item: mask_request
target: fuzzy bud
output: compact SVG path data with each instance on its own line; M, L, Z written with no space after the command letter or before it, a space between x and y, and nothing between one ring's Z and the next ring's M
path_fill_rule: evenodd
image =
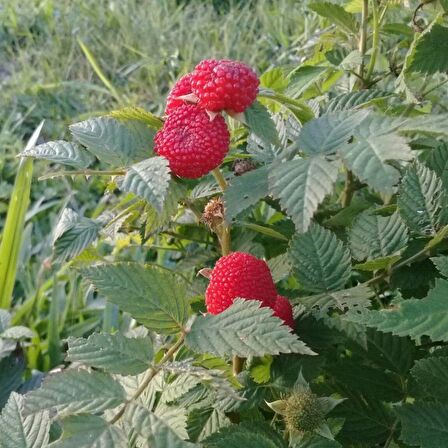
M284 417L286 426L290 433L298 433L302 434L308 432L313 432L324 422L325 414L319 403L317 396L310 391L303 390L294 392L286 401L284 412Z
M203 215L202 216L202 220L210 229L215 230L223 223L224 219L224 205L221 198L212 198L207 204L204 209Z

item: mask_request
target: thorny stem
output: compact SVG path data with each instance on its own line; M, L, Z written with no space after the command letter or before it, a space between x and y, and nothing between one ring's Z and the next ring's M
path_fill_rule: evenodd
M371 55L365 79L366 83L368 83L373 73L375 67L377 56L379 51L380 35L380 21L377 0L372 0L372 5L373 27L372 46Z
M219 233L217 232L221 247L221 251L223 256L227 255L231 252L230 226L224 221L222 225ZM220 187L223 193L227 187L227 183L221 171L217 168L212 171L212 172ZM232 370L234 376L237 376L242 370L244 363L244 359L234 355L233 360L233 366Z
M159 363L155 366L149 369L145 377L137 390L133 396L129 399L125 401L122 407L108 423L112 424L116 423L124 414L129 404L133 402L140 397L140 396L145 390L151 381L157 374L161 369L164 364L172 358L176 351L180 348L184 341L185 335L186 334L182 334L178 340L166 353Z
M86 176L95 175L110 176L125 175L127 171L121 170L108 171L94 170L90 170L89 169L85 170L63 171L51 173L46 174L38 178L39 181L56 178L57 177L69 176L78 175L82 175Z

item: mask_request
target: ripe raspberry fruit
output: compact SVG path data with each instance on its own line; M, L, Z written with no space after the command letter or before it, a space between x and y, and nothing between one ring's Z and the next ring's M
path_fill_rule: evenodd
M255 72L248 66L241 62L229 60L219 60L212 59L208 60L204 60L197 65L192 74L191 81L192 91L199 99L198 105L210 111L217 112L224 110L231 112L239 113L243 112L255 101L258 91L259 81Z
M273 307L274 312L274 316L278 317L283 320L284 324L288 326L293 330L295 329L295 323L293 315L293 312L291 304L287 298L283 296L277 295L275 303Z
M230 306L236 298L241 298L261 301L263 305L271 307L274 303L276 296L276 290L268 265L263 261L249 254L240 252L234 252L219 259L211 273L209 286L206 291L206 303L208 312L212 314L219 314Z
M154 139L155 143L154 151L168 160L171 171L178 176L188 178L196 178L201 177L220 165L228 151L230 138L226 123L222 116L218 116L211 122L206 112L194 105L182 105L172 110L165 122L162 129L158 131Z
M168 115L175 109L180 106L186 104L185 100L180 99L176 99L180 96L187 95L192 93L191 82L192 73L188 73L180 78L176 83L168 94L166 106L165 110L165 114Z

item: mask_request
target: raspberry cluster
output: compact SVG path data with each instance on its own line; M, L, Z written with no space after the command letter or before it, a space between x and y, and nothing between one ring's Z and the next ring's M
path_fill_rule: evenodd
M171 171L178 176L188 178L197 178L206 174L221 164L229 149L230 137L225 120L220 113L226 111L232 114L244 112L255 100L258 92L259 81L255 72L248 66L238 61L209 59L200 62L193 71L180 78L169 93L165 110L167 117L163 127L155 136L155 152L169 161Z
M218 314L222 312L230 306L236 298L243 298L249 300L257 300L261 302L263 306L273 308L273 314L283 320L284 324L289 326L293 331L295 326L291 304L287 298L277 294L276 288L272 278L270 270L266 262L250 254L241 252L234 252L226 256L220 257L210 275L210 281L206 293L206 304L208 312L212 314Z

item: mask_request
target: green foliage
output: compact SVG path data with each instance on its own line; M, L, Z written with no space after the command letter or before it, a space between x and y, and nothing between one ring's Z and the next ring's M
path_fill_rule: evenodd
M318 157L312 157L308 159L299 159L273 166L269 174L269 179L270 189L275 197L279 198L281 204L294 221L298 232L306 232L314 214L320 204L327 195L331 193L338 174L338 167L333 163L327 162L324 158Z
M25 415L33 415L45 410L50 410L57 411L59 416L63 416L87 413L98 413L106 409L113 408L117 406L125 400L125 392L122 386L109 375L103 373L71 370L64 373L52 375L43 383L42 387L31 392L27 396L24 405L24 411Z
M183 328L188 316L188 305L184 297L185 293L184 285L172 275L153 269L145 268L137 264L122 263L113 265L103 264L84 269L82 274L111 302L121 307L124 311L128 312L138 321L153 330L165 333L171 333Z
M24 397L14 392L10 396L0 416L0 429L2 436L0 443L0 447L5 448L18 448L41 447L46 446L49 439L50 419L48 411L43 411L27 416L24 415Z
M0 148L8 148L0 163L0 238L4 257L0 257L0 285L4 285L0 316L0 447L235 447L302 448L447 446L448 239L448 115L446 111L446 18L441 13L444 1L407 9L402 1L220 2L155 1L150 9L124 1L98 14L98 4L89 0L83 6L97 27L82 18L79 2L37 5L27 0L20 8L0 8L0 82L13 111L1 110ZM190 71L200 58L221 57L245 60L261 75L257 101L241 115L223 111L231 137L230 150L221 166L202 179L182 179L170 173L168 161L153 154L153 137L164 124L164 98L179 76ZM247 252L267 261L277 292L293 305L294 330L259 301L234 297L234 303L219 315L208 314L204 296L218 257L233 251ZM22 156L18 183L26 187L20 196L11 187L19 144L11 150L10 136L29 136L44 113L51 116L38 143L35 133ZM45 174L32 188L29 208L31 158L74 168ZM77 31L77 44L71 50L48 58L58 30ZM25 64L34 85L29 92L16 71ZM40 64L63 67L62 73L35 75ZM38 58L30 45L30 40L49 51ZM8 202L12 211L5 226L1 226ZM70 141L64 125L72 122ZM39 177L45 164L35 163ZM21 95L10 94L13 82ZM226 287L233 288L234 279L228 277ZM249 170L241 173L242 160Z
M391 309L383 310L378 311L374 310L359 314L351 314L346 318L353 322L361 323L385 332L391 332L396 335L401 336L409 336L414 339L419 338L424 335L428 336L434 341L447 341L448 337L447 314L448 304L445 298L448 291L448 280L436 279L435 288L431 289L427 297L421 300L413 299L395 302Z
M428 28L418 39L410 62L407 69L412 72L418 72L426 74L433 74L439 72L448 72L448 62L446 57L440 56L446 54L448 50L448 28L436 23L433 26Z
M152 361L153 353L151 339L147 338L127 338L118 333L113 335L101 334L93 334L87 338L68 338L67 360L102 369L110 373L114 373L124 375L135 375L148 369Z
M441 181L434 172L419 164L413 164L406 172L402 180L399 191L398 206L400 212L410 229L425 234L435 234L440 226L440 221L441 209L443 205L443 186Z
M408 405L396 409L402 426L400 440L410 445L417 445L423 448L437 448L446 444L448 428L448 409L447 405L423 403L422 404Z
M167 196L170 178L167 160L161 157L154 157L132 165L128 170L124 178L120 188L124 191L133 193L147 201L160 213L162 210Z
M151 155L149 147L153 139L154 133L147 125L138 120L119 121L110 117L99 117L71 125L70 130L74 138L87 148L88 151L101 160L108 164L116 166L122 166L145 159Z
M123 446L128 442L125 433L119 428L108 424L103 418L96 416L78 415L80 416L71 416L64 419L62 423L63 429L63 434L61 439L51 444L50 447L61 448L100 448L104 446L112 448L119 448Z
M187 345L194 351L200 353L209 353L217 356L234 355L245 357L250 356L263 356L268 354L289 353L297 353L311 355L316 354L286 328L278 318L272 316L272 311L259 305L259 301L236 299L232 306L216 316L211 315L197 318L193 324L186 338Z
M76 143L60 140L46 143L24 150L20 155L24 157L29 157L43 159L52 162L72 166L81 169L86 168L93 163L94 157L90 154L78 144Z
M316 292L330 291L342 289L350 277L351 271L350 255L348 251L333 233L316 224L312 224L309 230L302 235L299 235L292 241L289 253L297 278L301 285L306 290Z

